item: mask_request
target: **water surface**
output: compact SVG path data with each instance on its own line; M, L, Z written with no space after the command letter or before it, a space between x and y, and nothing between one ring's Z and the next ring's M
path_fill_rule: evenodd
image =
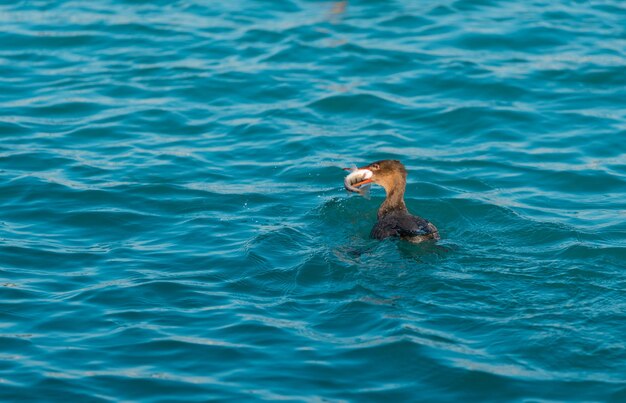
M588 401L625 399L626 224L625 5L618 1L372 1L328 2L306 1L63 1L10 2L0 6L0 395L2 401L139 401L276 400L299 401ZM340 167L384 158L401 159L410 171L406 202L410 210L436 223L443 239L436 248L367 238L385 193L375 188L371 201L344 193Z

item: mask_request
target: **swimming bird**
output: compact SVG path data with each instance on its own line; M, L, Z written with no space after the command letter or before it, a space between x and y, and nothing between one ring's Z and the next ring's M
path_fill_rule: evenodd
M408 210L404 201L407 172L403 164L397 160L381 160L357 169L343 168L353 171L344 182L346 189L353 192L358 191L359 187L370 183L377 184L383 187L386 192L386 198L377 211L378 221L371 230L370 237L381 240L390 237L397 237L413 243L418 243L428 240L436 240L440 239L437 228L427 220L418 216L411 215Z

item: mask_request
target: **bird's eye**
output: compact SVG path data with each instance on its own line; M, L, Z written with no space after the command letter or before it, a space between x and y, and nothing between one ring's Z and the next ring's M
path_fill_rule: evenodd
M378 170L380 168L379 165L380 164L372 164L371 167L373 170Z

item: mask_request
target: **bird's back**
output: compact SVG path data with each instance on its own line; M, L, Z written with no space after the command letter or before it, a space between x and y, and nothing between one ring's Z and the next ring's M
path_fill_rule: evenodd
M372 229L370 237L381 240L390 237L398 237L414 243L418 243L427 240L438 240L439 236L437 228L427 220L417 216L414 216L404 211L394 211L380 217L378 221Z

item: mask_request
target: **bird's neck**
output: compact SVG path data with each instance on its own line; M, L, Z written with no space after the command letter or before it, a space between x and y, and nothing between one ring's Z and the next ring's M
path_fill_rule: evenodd
M392 212L408 212L404 200L404 196L406 184L406 180L403 178L397 178L387 186L384 186L386 193L386 198L378 210L378 219Z

